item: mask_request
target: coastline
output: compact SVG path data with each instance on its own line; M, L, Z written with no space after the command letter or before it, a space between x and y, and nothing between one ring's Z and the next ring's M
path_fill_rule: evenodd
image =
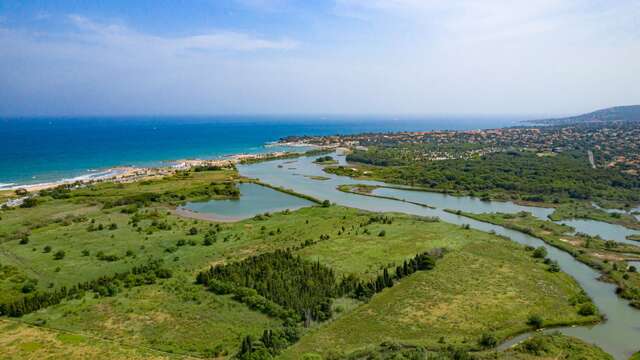
M214 159L202 159L198 158L192 159L161 160L168 166L153 166L149 167L133 166L117 166L98 170L89 174L53 181L31 184L22 184L15 182L1 184L0 192L13 192L22 189L29 193L34 193L64 185L71 185L75 184L79 186L100 182L117 182L125 183L148 180L155 177L171 175L179 171L188 170L200 166L215 166L224 167L233 166L248 161L259 161L263 159L275 159L296 156L301 156L305 153L301 151L278 151L262 153L239 153L227 155ZM294 148L321 148L320 146L299 142L271 142L263 146L268 147L284 146Z

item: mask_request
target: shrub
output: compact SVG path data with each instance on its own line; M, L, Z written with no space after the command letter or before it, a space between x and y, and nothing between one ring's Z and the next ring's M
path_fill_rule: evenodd
M535 336L524 342L521 346L521 350L526 353L538 356L545 354L546 348L545 344L544 339L538 336Z
M54 259L56 260L60 260L64 258L65 256L65 252L62 250L58 250L54 255Z
M534 327L536 329L538 329L542 327L543 325L543 319L540 315L536 314L533 314L529 316L527 323L527 325Z
M544 258L547 256L547 251L545 247L541 246L534 250L532 256L535 258L543 259Z
M160 268L155 271L156 276L161 279L167 279L172 277L172 273L169 269L165 268Z
M588 316L595 315L596 311L596 309L594 305L590 303L586 303L581 305L578 311L578 314L582 316Z
M497 341L496 336L490 333L484 333L480 338L477 343L484 348L491 348L496 346L497 345Z
M386 234L386 232L387 231L383 230L379 232L378 236L380 237L384 237Z
M36 287L36 283L34 281L28 280L23 285L21 289L22 293L28 294L34 291Z
M549 266L548 271L551 272L555 273L556 272L560 272L561 270L561 269L557 261L552 260L549 262Z
M25 199L21 205L19 206L22 208L32 208L36 206L38 202L39 201L35 198L32 197Z
M96 255L97 259L103 261L111 262L119 260L119 257L115 255L111 254L109 255L105 255L103 251L99 251Z
M51 246L48 245L44 247L43 250L44 253L48 253L51 252L52 249Z

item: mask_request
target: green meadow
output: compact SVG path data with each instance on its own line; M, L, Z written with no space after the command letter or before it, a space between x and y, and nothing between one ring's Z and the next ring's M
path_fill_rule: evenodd
M522 247L502 237L438 221L399 214L385 214L382 222L377 214L336 206L317 206L259 216L235 223L220 223L182 218L174 213L175 206L190 200L237 198L234 182L239 179L233 168L210 171L191 171L131 184L104 183L71 190L61 189L40 194L34 207L5 210L0 213L0 304L129 271L157 259L171 275L132 285L119 284L105 294L90 289L15 319L3 319L0 337L8 358L60 356L67 348L69 358L106 357L111 348L115 358L234 357L247 335L257 343L264 330L282 328L283 322L234 299L233 295L216 295L194 281L199 271L277 250L289 249L297 256L330 267L338 279L348 276L367 281L421 253L436 249L446 249L433 270L415 272L366 300L337 297L333 303L333 316L327 321L295 324L301 338L277 356L294 359L307 355L343 356L390 341L438 352L451 346L467 351L481 351L480 338L488 336L497 342L533 328L529 320L534 314L542 317L541 327L599 321L599 315L579 316L579 305L589 302L575 281L562 272L548 272L548 267ZM61 340L61 334L68 334L78 341Z

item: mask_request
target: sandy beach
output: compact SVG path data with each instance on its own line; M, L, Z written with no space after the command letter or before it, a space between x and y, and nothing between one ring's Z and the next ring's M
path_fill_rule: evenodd
M252 154L233 154L220 159L182 159L165 161L171 165L158 167L143 167L121 166L105 169L95 173L57 181L32 184L6 184L11 185L0 189L0 192L13 192L19 189L23 189L30 193L35 193L39 191L54 188L61 185L77 184L80 186L94 183L110 181L113 182L131 182L147 180L151 178L165 176L174 174L178 171L188 170L195 167L202 166L213 166L226 167L233 166L247 160L257 160L265 158L277 158L290 156L292 154L300 154L300 152L287 152L282 151L275 152ZM304 143L275 143L271 146L308 147L311 145Z

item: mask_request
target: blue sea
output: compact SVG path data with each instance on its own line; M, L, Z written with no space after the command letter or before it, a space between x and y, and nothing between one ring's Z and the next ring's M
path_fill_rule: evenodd
M257 153L277 150L263 145L289 135L324 135L369 132L436 130L457 130L491 128L515 125L523 119L515 117L407 117L401 118L377 116L364 117L312 116L241 116L185 117L153 117L9 118L0 118L0 188L15 184L33 184L73 178L90 176L115 166L154 166L168 160L191 158L214 158L237 153Z

